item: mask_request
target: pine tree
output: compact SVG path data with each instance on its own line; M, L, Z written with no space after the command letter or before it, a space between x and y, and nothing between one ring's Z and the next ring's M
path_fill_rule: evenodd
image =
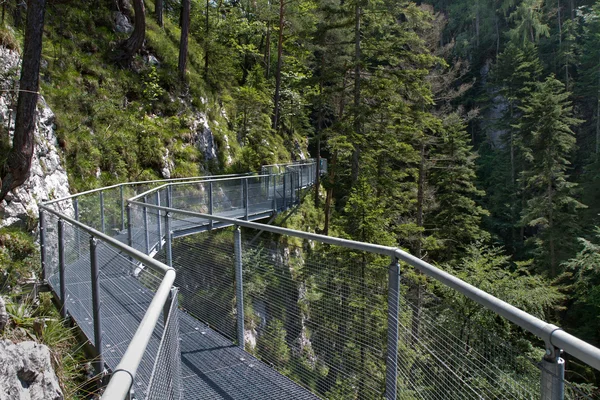
M476 177L475 170L475 156L469 143L470 138L465 129L465 125L457 114L452 114L445 118L441 132L440 142L432 155L432 161L430 183L435 189L435 195L437 206L427 224L435 229L435 235L442 243L438 256L434 257L437 261L450 260L471 243L477 240L484 241L490 236L481 227L482 216L490 214L476 203L475 199L482 197L485 193L477 188L474 183Z
M585 206L573 197L577 185L569 181L569 173L570 159L575 149L575 135L571 128L582 122L572 117L572 107L569 99L570 93L565 92L563 84L553 77L549 77L543 82L538 84L527 103L522 107L523 117L517 126L521 136L521 148L526 166L520 177L528 201L522 213L521 224L532 228L532 235L528 242L532 243L537 266L544 271L548 271L552 277L557 277L559 264L574 246L572 242L578 229L577 210Z

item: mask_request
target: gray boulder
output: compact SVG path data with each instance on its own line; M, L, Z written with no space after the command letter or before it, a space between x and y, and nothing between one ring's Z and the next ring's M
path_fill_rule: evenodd
M47 346L31 341L23 342L15 344L4 339L0 343L0 400L63 400L63 395L51 363L50 352Z

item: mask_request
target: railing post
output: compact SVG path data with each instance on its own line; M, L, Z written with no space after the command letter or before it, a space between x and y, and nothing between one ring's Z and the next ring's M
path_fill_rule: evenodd
M64 222L61 218L58 221L58 247L59 269L60 303L60 312L62 319L66 318L67 314L66 303L66 284L65 269L66 265L65 262L64 239Z
M75 232L75 239L78 257L80 257L81 249L80 243L81 243L79 230L77 229ZM74 216L75 220L79 222L79 216L78 197L75 197L74 200L73 204L74 208Z
M167 207L171 208L172 206L172 187L170 183L169 186L167 188Z
M102 343L101 310L99 273L99 269L97 261L97 240L92 236L90 236L90 253L92 296L92 305L94 329L94 342L96 350L98 354L94 361L94 365L97 375L100 376L104 370L104 364L102 356Z
M272 175L273 177L273 211L276 212L277 210L276 190L276 187L277 175Z
M289 173L284 173L283 176L283 209L285 210L287 206L287 203L286 182L288 174Z
M541 400L564 400L564 383L565 361L560 356L560 350L555 348L552 350L547 350L547 355L544 356L540 364L541 372Z
M167 264L169 267L173 267L172 252L172 244L171 219L171 213L167 211L166 216L165 223L166 245L166 252Z
M102 189L99 193L100 206L101 226L101 232L104 233L105 233L105 221L104 202L104 197Z
M121 215L121 232L125 231L125 207L124 190L124 186L122 183L120 186L120 195Z
M172 304L173 301L177 301L177 297L178 289L175 287L173 287L163 307L163 320L165 328L166 329L168 317L169 317L170 311Z
M247 222L249 214L249 197L248 182L248 178L246 178L242 181L244 182L243 188L244 194L244 202L245 214L244 218Z
M145 253L148 254L150 253L150 246L149 229L148 222L147 207L145 206L144 205L143 210L144 229L145 245ZM143 203L146 204L147 202L147 198L145 195L143 198Z
M132 209L131 211L132 205L128 203L127 208L127 214L128 228L127 226L128 232L128 243L129 247L133 247L133 228L132 213Z
M388 300L388 322L387 327L388 331L387 338L386 373L386 385L385 396L386 400L396 400L397 392L397 368L398 346L398 323L400 292L400 269L398 259L393 256L389 269Z
M162 248L162 218L161 220L162 214L161 216L162 212L159 208L159 210L157 210L157 223L158 241L157 248L159 252ZM160 207L161 205L160 195L160 191L158 189L156 192L156 205Z
M39 215L40 237L40 252L42 275L42 280L46 280L47 278L46 264L45 241L45 223L44 212L41 207L39 210Z
M242 232L239 226L235 226L234 239L233 243L235 256L235 291L237 314L237 323L238 345L243 351L244 349L244 286L242 272Z
M213 182L209 182L209 214L212 215L213 215L213 206L214 208L213 201ZM209 230L212 230L213 228L213 222L212 218L209 222Z
M236 226L234 233L234 242L235 264L236 294L237 320L237 333L238 345L243 351L245 346L244 333L244 315L243 292L242 252L241 241L241 231L239 226Z

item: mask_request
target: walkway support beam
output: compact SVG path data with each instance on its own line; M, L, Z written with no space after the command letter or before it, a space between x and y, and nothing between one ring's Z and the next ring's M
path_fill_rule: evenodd
M243 351L245 346L244 333L244 314L243 291L243 280L242 257L241 230L239 226L236 226L234 233L234 242L235 264L236 294L237 322L237 335L238 345Z
M94 342L96 350L98 354L94 362L94 367L97 375L100 377L104 370L104 364L102 354L102 336L101 313L100 286L100 282L99 269L97 259L97 239L90 235L90 261L91 273L92 305L94 328Z
M166 246L166 251L167 265L172 268L173 267L172 250L172 242L171 219L171 213L167 211L166 216L165 224Z
M209 214L212 215L213 215L214 210L213 197L213 182L209 182ZM213 228L213 222L212 218L209 222L209 230L212 230Z
M385 395L386 400L396 400L397 392L397 381L398 337L398 320L400 301L400 267L397 257L392 257L392 261L389 267L388 276L389 276L388 293L387 344L386 364Z
M162 248L162 212L161 210L157 210L157 226L158 240L157 249L159 252ZM157 206L161 206L160 192L158 189L156 192L156 202Z
M546 355L540 363L541 373L541 400L564 400L564 383L565 361L560 357L550 358ZM556 355L561 352L556 349Z
M101 226L101 231L102 233L106 233L105 226L105 219L104 200L104 192L101 190L99 193L100 212Z
M146 206L144 206L143 209L144 230L145 246L145 253L148 255L150 252L150 242L149 233L148 214L148 210ZM143 201L144 204L147 204L147 198L148 197L144 196Z
M121 220L121 232L125 231L125 206L124 189L124 185L122 184L118 187L120 188L120 192Z
M43 209L39 208L39 213L40 237L40 257L42 273L42 279L45 280L47 279L46 261L45 242L45 215Z
M62 319L66 318L67 314L66 290L65 269L66 265L65 261L64 240L64 220L59 218L58 223L58 259L59 265L60 307L60 312Z

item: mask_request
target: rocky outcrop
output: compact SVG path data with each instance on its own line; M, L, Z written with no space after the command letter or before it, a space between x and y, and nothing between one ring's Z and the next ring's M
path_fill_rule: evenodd
M62 400L63 396L55 373L52 367L50 353L47 346L30 341L15 344L3 339L0 343L0 400Z
M208 124L206 116L203 114L198 112L195 113L191 128L194 135L195 142L198 148L202 153L205 163L210 161L217 160L217 146L216 146L213 133Z
M113 16L114 28L117 33L123 33L130 34L133 30L133 26L126 15L124 13L119 11L114 11Z
M6 308L4 299L0 295L0 334L4 329L8 322L8 316Z
M35 146L30 175L26 182L18 188L10 192L0 206L0 227L18 224L26 225L30 220L38 217L38 202L62 197L70 195L67 174L62 164L57 138L55 134L55 116L41 95L36 116L37 122L35 133ZM20 61L18 53L0 47L0 132L8 132L11 139L13 134L16 109L16 100L15 91L18 80ZM61 211L73 215L72 207L63 202Z

